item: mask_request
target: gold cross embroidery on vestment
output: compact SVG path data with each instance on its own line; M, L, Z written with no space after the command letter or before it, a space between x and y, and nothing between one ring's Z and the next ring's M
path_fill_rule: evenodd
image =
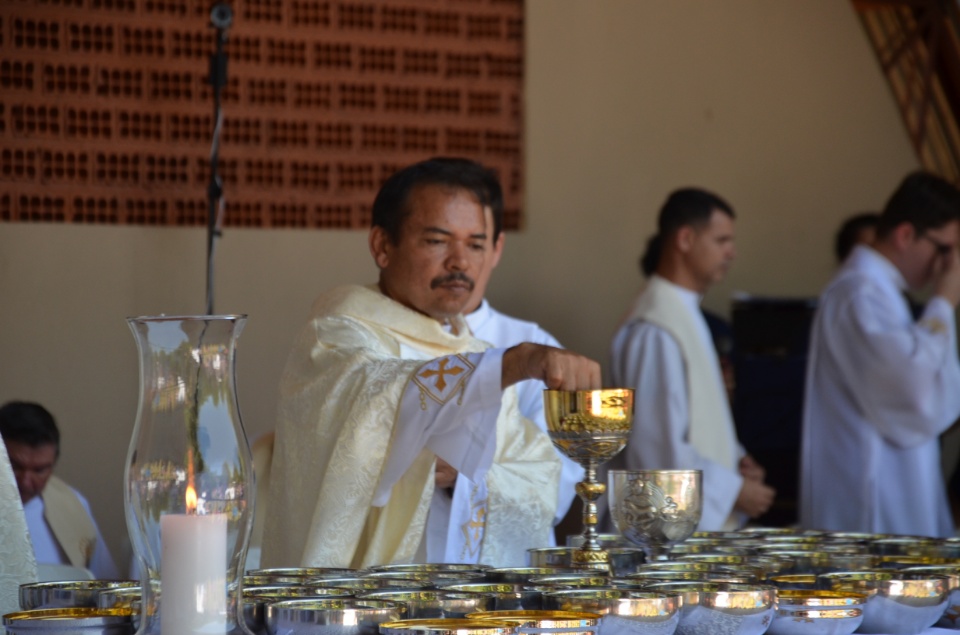
M458 404L462 403L463 390L469 377L476 368L467 358L460 355L455 355L432 360L420 368L414 375L413 380L419 388L421 408L426 411L428 397L440 405L445 404L455 394L459 394Z

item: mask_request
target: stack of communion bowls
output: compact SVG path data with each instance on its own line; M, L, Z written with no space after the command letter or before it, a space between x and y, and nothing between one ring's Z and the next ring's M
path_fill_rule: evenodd
M544 608L603 611L600 606L633 593L655 592L681 595L676 632L682 635L713 632L769 632L773 635L871 633L914 635L933 627L960 630L960 540L841 532L806 531L787 528L753 528L735 532L699 532L671 548L669 560L641 564L636 571L622 576L611 572L608 587L601 584L602 572L591 571L588 578L578 579L570 575L534 578L531 582L559 586L545 595ZM636 632L661 632L669 628L661 614L659 629ZM567 603L558 603L566 595Z
M853 632L892 635L918 635L933 626L960 631L960 540L784 529L753 528L735 532L702 532L672 546L668 559L644 563L635 550L622 552L634 560L615 561L610 571L571 568L568 551L553 548L532 550L528 567L504 568L458 564L393 564L361 569L337 568L294 568L249 570L243 581L243 618L248 629L257 635L328 635L334 631L348 635L510 635L551 631L605 635L710 635L727 632L743 635L845 635ZM21 595L21 611L5 616L4 624L9 633L133 633L139 618L140 596L138 582L83 581L24 586ZM612 549L626 549L612 537L605 542ZM60 618L54 630L37 626L51 623L54 617ZM559 612L597 616L547 616Z
M485 579L483 573L488 567L481 565L443 564L387 565L366 569L263 569L249 572L244 578L244 615L248 628L257 635L327 633L336 632L345 635L368 635L376 632L379 624L419 616L447 618L493 607L493 595L450 593L437 589L442 583Z

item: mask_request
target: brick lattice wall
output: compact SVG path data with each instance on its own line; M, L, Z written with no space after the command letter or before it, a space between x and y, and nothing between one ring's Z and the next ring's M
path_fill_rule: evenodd
M523 43L523 0L233 0L234 21L228 33L228 83L223 94L224 124L219 166L226 200L225 226L304 228L366 228L372 201L379 184L397 168L432 155L469 156L496 169L504 185L507 229L520 225ZM209 61L217 32L209 25L210 0L0 0L0 221L185 226L206 225L213 99L208 80Z

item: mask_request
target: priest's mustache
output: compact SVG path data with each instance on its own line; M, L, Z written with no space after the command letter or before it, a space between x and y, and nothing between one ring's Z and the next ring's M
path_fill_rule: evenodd
M472 279L462 272L456 272L435 278L431 282L431 289L435 289L439 286L453 282L461 282L468 285L471 292L474 289L475 283Z

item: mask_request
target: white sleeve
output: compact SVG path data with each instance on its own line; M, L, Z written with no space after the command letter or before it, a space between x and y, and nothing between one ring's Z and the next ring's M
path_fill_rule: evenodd
M518 404L521 414L539 427L544 433L548 433L545 417L543 392L546 386L541 380L525 380L516 384L518 396ZM561 463L561 469L557 509L554 521L555 526L565 518L576 495L576 484L584 479L585 473L584 468L558 450ZM545 330L537 328L536 337L531 339L536 343L561 348L560 342Z
M585 472L582 466L558 451L558 455L561 461L561 468L557 510L554 520L554 526L564 519L576 495L576 484L584 479ZM544 412L543 393L545 386L542 381L526 380L517 385L520 412L544 432L548 434L548 430Z
M901 447L910 447L927 442L947 429L960 413L960 368L958 364L954 313L950 304L939 296L929 301L921 318L905 327L890 309L888 297L863 286L843 302L835 302L830 305L831 315L822 316L832 325L824 330L826 346L832 349L842 375L849 379L854 399L863 410L865 417L887 441Z
M428 361L416 371L404 389L390 447L373 500L375 506L385 506L392 489L425 447L473 482L481 481L492 463L496 444L496 425L502 398L502 363L503 349L490 349L484 352L445 356Z
M710 484L710 495L705 497L700 529L719 529L732 511L742 484L742 478L737 472L701 456L689 442L689 411L684 360L678 344L665 330L647 322L635 321L621 328L613 342L613 379L621 386L635 389L634 421L624 458L627 469L699 469L703 471L703 481Z

